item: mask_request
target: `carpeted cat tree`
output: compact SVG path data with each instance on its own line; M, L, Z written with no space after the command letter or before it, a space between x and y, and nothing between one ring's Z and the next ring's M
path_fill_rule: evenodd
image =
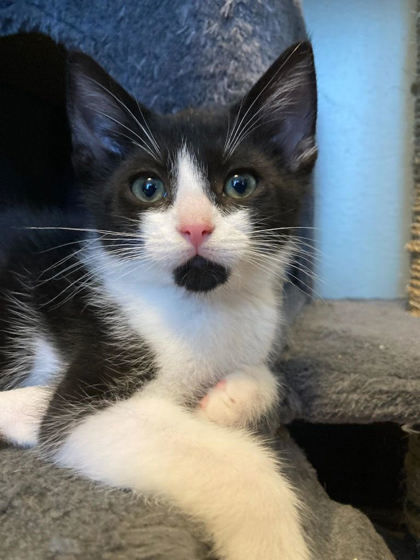
M8 111L4 118L0 194L1 203L28 201L40 205L39 192L50 204L71 205L71 172L68 166L68 135L64 115L64 52L39 33L43 33L68 47L81 49L94 57L120 82L147 105L159 111L172 111L186 106L234 100L250 86L288 45L306 36L299 7L291 0L254 1L250 0L172 0L154 1L94 0L90 2L53 0L0 1L0 77ZM35 453L3 446L0 452L0 557L9 560L96 560L203 560L211 557L200 527L166 504L144 501L127 491L104 488L40 461ZM369 317L338 305L310 307L296 324L278 367L288 391L279 415L285 423L299 418L314 423L369 423L375 421L413 424L419 420L420 378L418 345L408 345L398 336L403 328L413 338L414 324L407 325L398 306L391 309L371 306ZM356 509L332 501L318 481L315 472L285 429L280 429L273 444L288 460L287 472L308 507L304 523L313 546L313 560L407 560L408 556L393 555L366 516ZM388 332L386 342L381 341L377 325L387 321L399 327ZM291 290L286 301L291 316L296 314L301 303ZM18 157L23 145L29 158Z

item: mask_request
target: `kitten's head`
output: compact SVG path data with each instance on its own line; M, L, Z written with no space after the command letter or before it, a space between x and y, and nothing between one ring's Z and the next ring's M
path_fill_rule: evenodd
M87 202L92 212L104 250L115 259L137 262L155 273L164 281L169 281L190 291L207 292L225 283L246 265L253 265L261 271L273 270L287 252L287 241L297 223L300 204L315 159L316 85L312 48L305 41L291 47L281 55L244 98L233 106L215 109L189 109L173 115L162 116L154 113L138 103L91 59L77 52L70 56L68 88L68 110L73 139L73 157L76 171L86 188Z

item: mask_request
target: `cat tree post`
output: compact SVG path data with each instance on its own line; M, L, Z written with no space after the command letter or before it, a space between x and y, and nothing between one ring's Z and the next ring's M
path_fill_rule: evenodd
M420 92L417 85L415 105L415 133L414 156L414 181L413 220L411 228L412 235L412 239L407 248L411 254L411 263L410 282L408 287L409 305L410 312L416 316L420 317ZM420 54L419 52L417 66L417 75L419 75L420 65ZM419 23L417 33L419 36L420 30L420 24Z
M417 58L415 100L414 160L413 164L414 170L413 218L411 231L413 240L406 247L411 253L411 272L408 293L409 298L408 303L410 312L414 315L420 317L420 90L419 86L420 66L420 19L417 18ZM405 515L408 529L416 540L417 546L417 557L420 558L420 424L407 427L408 437L408 451L405 459L406 481L406 494ZM417 4L417 12L420 13L420 0Z
M415 315L420 317L420 90L419 86L420 64L420 21L417 17L417 60L415 96L415 119L414 142L414 182L413 205L413 218L411 231L412 239L407 248L411 254L411 273L410 282L408 287L409 303L409 310ZM420 10L420 2L418 2L418 13Z

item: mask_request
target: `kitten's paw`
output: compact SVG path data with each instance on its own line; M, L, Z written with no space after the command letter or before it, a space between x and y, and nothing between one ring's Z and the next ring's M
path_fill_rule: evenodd
M258 421L261 415L266 412L269 404L267 401L272 399L270 394L268 397L266 388L261 384L259 380L243 372L235 372L227 376L208 392L206 396L199 402L199 411L200 415L205 417L215 423L226 426L246 427Z
M50 396L50 389L43 387L24 387L0 392L0 436L4 439L16 445L26 447L30 447L37 444L39 427L47 407Z

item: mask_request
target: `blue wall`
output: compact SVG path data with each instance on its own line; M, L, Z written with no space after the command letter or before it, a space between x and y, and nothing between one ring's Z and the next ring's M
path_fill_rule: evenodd
M304 0L303 7L309 32L314 45L319 85L319 107L318 138L320 150L315 179L316 187L316 237L321 256L317 272L319 279L316 286L317 293L324 298L392 298L404 295L408 276L408 257L403 247L409 237L411 181L411 142L413 126L413 101L409 88L414 79L415 19L415 0Z

